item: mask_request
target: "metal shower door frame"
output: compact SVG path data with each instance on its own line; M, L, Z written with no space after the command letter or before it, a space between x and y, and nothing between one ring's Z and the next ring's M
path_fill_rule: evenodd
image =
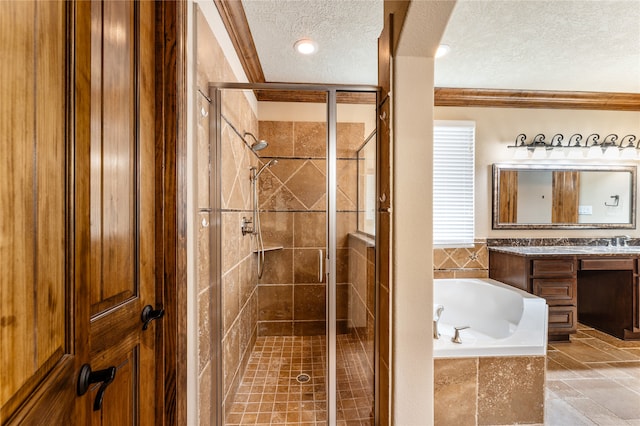
M337 362L336 358L337 320L336 298L337 294L336 269L337 241L337 171L337 92L379 93L379 87L366 85L329 85L298 83L230 83L210 82L208 87L209 98L213 100L214 110L210 117L210 135L211 151L219 155L221 143L221 90L226 89L249 90L265 90L322 92L326 93L327 123L326 171L327 199L326 205L327 225L326 233L327 239L327 250L325 254L326 299L326 338L327 352L326 377L327 425L333 426L337 425ZM219 282L215 285L216 297L215 311L212 316L213 326L212 335L219 343L223 334L222 325L222 288ZM216 364L216 382L213 386L212 395L216 395L217 412L222 407L223 383L222 358L219 347L214 349ZM221 246L220 235L210 240L213 264L221 265L221 250L215 250L216 245ZM219 170L210 170L211 189L220 186ZM220 272L219 268L214 271L214 280L220 281ZM220 412L217 416L219 424L224 424ZM376 361L377 359L377 329L376 331ZM216 261L213 257L220 258ZM376 425L379 419L375 419Z

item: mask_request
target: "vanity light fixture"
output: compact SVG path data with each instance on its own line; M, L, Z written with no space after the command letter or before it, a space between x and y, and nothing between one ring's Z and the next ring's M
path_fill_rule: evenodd
M317 43L312 40L307 38L297 40L294 44L294 49L299 53L305 55L310 55L315 53L318 49Z
M528 142L526 134L519 134L516 138L514 145L507 146L511 148L517 148L513 158L526 158L530 156L521 154L526 151L534 153L529 157L537 159L548 158L559 159L565 157L572 159L585 158L585 152L588 159L600 158L613 159L617 158L630 159L637 159L640 151L640 142L635 135L627 135L620 139L617 134L610 134L600 141L600 135L595 133L591 134L585 138L580 134L573 134L566 142L563 134L555 134L549 142L544 134L540 133Z

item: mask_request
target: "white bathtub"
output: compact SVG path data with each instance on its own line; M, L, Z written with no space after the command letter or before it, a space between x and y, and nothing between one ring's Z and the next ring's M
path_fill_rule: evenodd
M548 317L546 301L543 299L497 281L490 279L434 279L434 316L437 305L443 305L444 309L439 324L440 339L434 339L434 358L501 356L533 356L546 354ZM460 331L462 343L457 344L450 341L454 334L454 326L469 326L470 328Z

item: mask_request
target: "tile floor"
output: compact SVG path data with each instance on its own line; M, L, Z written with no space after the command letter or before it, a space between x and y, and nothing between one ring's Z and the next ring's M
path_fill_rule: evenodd
M234 401L226 417L226 425L288 425L313 426L326 424L325 355L325 336L270 336L258 338ZM373 425L373 379L370 368L361 352L361 346L356 337L347 334L338 336L336 352L338 368L337 373L338 425L368 426ZM310 381L301 384L296 378L301 372L310 375Z
M545 425L557 426L608 425L615 426L640 425L640 341L623 341L583 325L579 325L578 333L572 336L571 343L550 343L548 350L546 380ZM326 424L325 359L325 336L258 337L244 377L226 419L226 425L286 425L315 426ZM358 352L360 343L349 335L339 335L337 353L339 365L338 378L338 425L372 425L372 378L364 358ZM311 375L308 383L299 383L295 378L302 372Z
M579 325L577 333L571 337L571 343L549 343L547 362L545 416L545 425L560 426L603 425L640 425L640 341L623 341L583 325Z

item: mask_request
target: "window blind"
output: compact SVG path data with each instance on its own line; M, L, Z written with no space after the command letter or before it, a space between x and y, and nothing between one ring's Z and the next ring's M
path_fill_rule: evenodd
M472 245L474 241L474 181L475 171L474 163L475 121L442 121L438 120L434 122L433 177L433 231L434 245L451 247Z

